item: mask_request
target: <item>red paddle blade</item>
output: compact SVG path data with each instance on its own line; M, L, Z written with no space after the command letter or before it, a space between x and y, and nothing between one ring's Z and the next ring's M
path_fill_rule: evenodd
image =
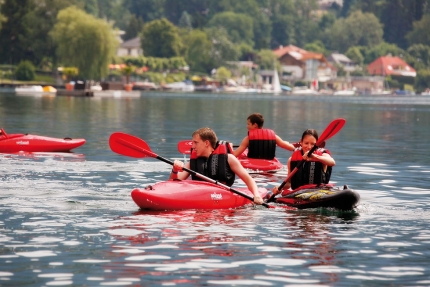
M346 120L342 118L338 118L338 119L333 120L327 127L321 135L318 140L316 144L319 147L325 141L337 134L339 130L343 127L346 122Z
M116 132L111 135L109 139L109 143L111 150L119 154L132 157L139 158L150 156L151 157L155 157L150 148L145 141L132 135L127 134L120 132Z
M178 151L183 154L191 154L192 142L191 140L183 140L179 142L178 143Z

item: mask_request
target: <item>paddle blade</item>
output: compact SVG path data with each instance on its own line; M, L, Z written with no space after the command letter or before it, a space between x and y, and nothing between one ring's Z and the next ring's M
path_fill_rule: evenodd
M327 127L321 135L318 140L316 144L316 145L320 147L324 141L325 141L337 134L342 127L343 127L346 122L346 120L342 118L338 118L338 119L333 120Z
M178 151L183 154L191 154L192 142L191 140L183 140L179 142L178 143Z
M151 152L150 148L145 141L132 135L127 134L120 132L116 132L111 135L109 139L109 143L111 150L119 154L136 158L140 158L149 156L150 157L157 157Z

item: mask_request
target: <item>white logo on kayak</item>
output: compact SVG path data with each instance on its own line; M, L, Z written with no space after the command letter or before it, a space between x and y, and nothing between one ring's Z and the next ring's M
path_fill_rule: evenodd
M17 141L16 144L19 145L29 145L29 141Z
M214 200L222 200L222 194L218 194L214 193L212 194L211 195L211 199Z

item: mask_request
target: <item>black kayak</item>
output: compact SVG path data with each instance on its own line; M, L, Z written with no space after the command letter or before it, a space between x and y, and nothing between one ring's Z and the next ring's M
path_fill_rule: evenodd
M358 205L361 196L356 192L350 189L345 185L341 188L335 187L332 185L324 185L320 186L314 185L306 185L291 191L284 191L281 197L276 198L274 202L298 208L298 209L315 208L324 207L329 208L333 208L341 210L351 210Z

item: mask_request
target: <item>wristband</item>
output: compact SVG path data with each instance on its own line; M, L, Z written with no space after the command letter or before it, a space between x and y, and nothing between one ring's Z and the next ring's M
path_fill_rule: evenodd
M178 171L174 171L173 167L171 172L174 174L178 174Z

